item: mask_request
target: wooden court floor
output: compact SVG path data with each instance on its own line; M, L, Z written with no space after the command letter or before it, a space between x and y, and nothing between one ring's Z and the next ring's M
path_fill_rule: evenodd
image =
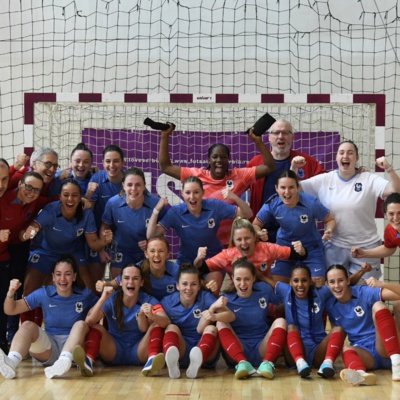
M274 380L269 380L259 377L253 377L247 380L235 380L233 376L234 370L226 367L224 361L220 360L215 370L201 370L198 379L187 379L183 369L181 378L177 380L169 379L167 369L162 370L160 376L150 377L141 376L140 367L104 367L101 362L96 362L94 376L90 378L83 378L74 366L64 377L56 379L46 379L42 366L29 359L22 362L17 371L17 377L13 380L6 380L0 376L0 398L10 400L64 399L85 400L97 399L118 400L156 400L160 399L173 400L191 399L216 400L298 399L317 400L349 399L353 400L364 399L385 400L400 399L400 382L391 382L391 371L377 370L378 382L376 386L364 386L354 387L342 381L339 377L339 372L343 365L340 358L336 364L336 378L327 380L320 378L313 369L311 379L301 379L294 370L288 370L279 359Z

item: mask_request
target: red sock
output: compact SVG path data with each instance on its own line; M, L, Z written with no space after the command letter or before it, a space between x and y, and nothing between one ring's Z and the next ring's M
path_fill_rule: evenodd
M102 334L99 330L94 328L90 328L88 335L87 334L85 344L84 346L86 355L94 361L97 357L99 353L101 340L102 338Z
M29 321L34 322L35 320L35 308L34 310L30 310L20 314L21 324L26 321Z
M177 333L172 331L169 331L164 334L163 345L163 350L165 354L169 348L173 346L177 347L179 350L179 337Z
M232 332L229 328L222 328L218 333L221 344L222 347L229 356L237 363L241 361L248 361L244 354L239 341Z
M41 307L37 307L35 310L35 315L34 322L40 327L42 327L43 321L43 314L42 309Z
M355 350L349 349L349 350L344 351L342 356L345 367L349 369L366 371L366 368L363 363L357 352Z
M206 362L211 355L215 348L217 341L217 337L209 333L205 333L201 338L200 343L199 341L198 347L201 349L203 357L203 363Z
M287 343L290 353L292 356L295 362L297 362L300 357L304 359L304 355L301 337L299 332L296 331L292 331L287 333Z
M267 346L267 350L264 359L266 361L274 362L282 351L286 340L286 330L282 328L276 327L273 331L268 341Z
M329 359L333 361L332 362L336 360L336 359L339 355L343 347L344 342L346 335L342 332L335 332L333 333L332 333L329 339L326 352L325 359Z
M151 330L150 334L150 338L148 346L148 357L153 356L158 354L162 352L164 331L165 330L160 327L155 327Z
M388 309L381 309L375 313L376 324L384 346L389 356L396 354L400 354L400 348L398 338L397 331L394 319L391 313Z

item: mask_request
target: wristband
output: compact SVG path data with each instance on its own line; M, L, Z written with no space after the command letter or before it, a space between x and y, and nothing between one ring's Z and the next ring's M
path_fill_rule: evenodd
M385 169L386 174L387 173L391 173L389 172L393 171L393 167L391 165L389 168Z
M14 299L14 295L10 296L10 294L9 296L7 292L6 296L7 298Z
M158 215L159 214L159 210L155 209L153 209L153 214Z

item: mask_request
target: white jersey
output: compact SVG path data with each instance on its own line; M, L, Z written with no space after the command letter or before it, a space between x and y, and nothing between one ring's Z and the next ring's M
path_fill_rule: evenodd
M377 230L374 218L377 204L377 199L382 198L386 185L390 182L379 176L368 172L358 173L348 180L343 180L339 175L338 171L336 170L328 173L315 176L301 182L303 191L318 198L324 206L328 208L336 220L336 228L333 232L331 242L338 247L350 248L354 246L365 246L373 244L380 240Z

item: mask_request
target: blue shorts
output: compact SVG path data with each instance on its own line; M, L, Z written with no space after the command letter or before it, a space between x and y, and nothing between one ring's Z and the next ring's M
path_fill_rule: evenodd
M390 358L385 358L379 355L379 354L376 348L376 342L374 341L373 343L369 342L353 344L351 344L351 346L357 348L361 348L369 352L373 358L374 359L374 363L373 370L378 369L390 369L392 366Z
M188 368L190 361L189 355L192 348L196 346L197 344L192 345L188 343L185 338L186 348L186 350L184 354L179 360L179 366L184 369ZM212 369L215 368L218 361L220 357L221 352L219 351L213 360L210 360L202 364L202 368L208 369Z
M346 248L340 247L335 245L330 242L326 242L324 246L325 260L326 269L327 268L334 264L340 264L344 266L348 271L349 275L353 274L358 271L363 263L366 262L370 263L372 267L371 271L363 275L363 280L367 279L372 276L379 280L382 274L381 270L380 259L378 258L353 258L351 255L351 248ZM369 249L377 247L381 245L381 240L369 246L362 246L363 249Z
M240 341L242 345L243 349L243 352L248 361L250 362L253 367L257 368L261 364L263 360L259 353L259 348L264 338L260 340L259 339L245 342ZM222 354L228 366L235 366L236 364L231 361L228 357L227 355L223 350Z
M51 254L40 249L30 251L30 253L27 268L28 269L32 268L38 270L47 276L51 276L51 271L54 265L62 254L57 254L51 253ZM86 266L87 264L85 255L85 251L78 252L72 253L78 264L78 266Z
M308 254L307 259L303 261L289 260L276 260L274 265L271 269L271 274L283 276L290 277L293 269L295 265L299 264L303 264L307 265L310 269L312 277L325 276L325 272L324 249L318 246L313 247L315 248L307 248Z
M62 349L69 336L70 335L52 335L46 332L45 332L47 335L51 343L51 347L52 353L50 357L47 361L43 362L37 359L33 356L31 357L40 363L44 366L50 366L54 364L58 359L62 351Z
M141 365L138 356L138 348L140 341L133 344L125 342L114 337L113 337L117 350L116 354L114 358L111 362L106 362L107 365L133 365L137 366Z
M313 366L314 364L314 359L316 350L319 345L327 335L326 332L323 337L318 338L317 337L315 341L310 338L302 338L302 340L305 350L305 359L309 366Z

